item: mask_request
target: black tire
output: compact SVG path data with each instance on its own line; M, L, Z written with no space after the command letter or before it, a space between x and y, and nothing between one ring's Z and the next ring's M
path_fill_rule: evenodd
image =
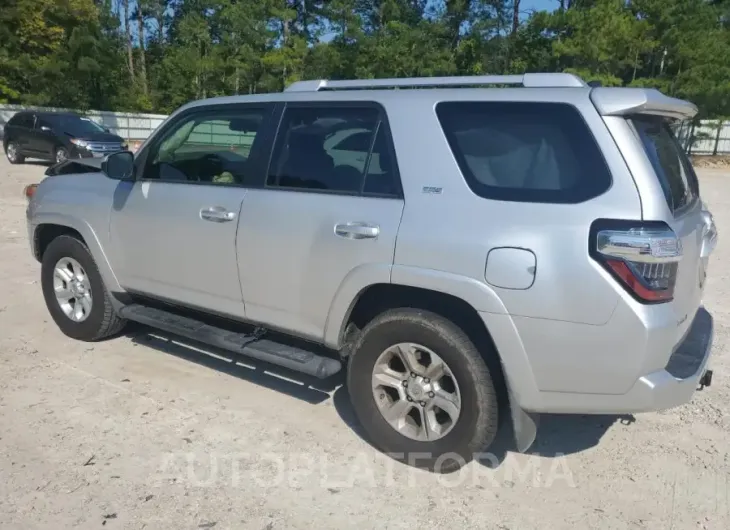
M374 445L397 460L415 466L442 473L454 472L473 459L475 454L486 450L494 441L498 427L498 402L493 381L486 363L468 336L451 321L437 314L419 309L404 308L386 311L375 318L366 326L359 338L348 366L347 383L351 401L356 415ZM430 349L446 362L456 378L461 394L461 412L451 431L441 438L431 442L418 441L404 436L387 422L378 408L373 395L371 379L374 366L380 354L390 347L401 342L413 342Z
M75 339L85 341L97 341L119 333L127 322L123 319L119 318L113 308L111 299L92 256L84 243L75 237L67 235L62 235L53 240L46 249L42 258L41 281L44 298L48 309L53 319L64 334ZM53 279L55 265L63 258L73 258L82 266L88 276L93 300L90 313L86 319L80 322L72 321L62 310L54 292Z
M68 150L64 147L59 147L55 149L54 154L54 163L59 163L64 161L68 159L69 158L69 154Z
M19 153L19 147L17 143L13 141L8 141L5 148L6 157L11 164L23 164L25 161L25 157ZM14 150L10 148L12 144ZM11 153L16 153L12 156Z

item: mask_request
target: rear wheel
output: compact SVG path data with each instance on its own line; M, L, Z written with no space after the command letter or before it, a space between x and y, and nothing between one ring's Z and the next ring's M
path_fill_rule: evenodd
M462 330L452 322L434 313L415 309L394 309L379 315L365 327L356 346L348 368L347 382L354 410L374 445L400 461L442 473L455 471L492 443L496 435L498 424L498 405L494 385L487 366L476 347Z
M19 164L24 163L25 157L22 155L20 153L19 147L17 143L13 141L7 143L5 150L8 161L12 164Z
M72 236L64 235L56 238L48 246L43 255L41 273L42 288L46 304L53 319L64 334L75 339L87 341L96 341L118 333L125 326L125 321L117 316L113 308L110 297L91 254L83 242Z

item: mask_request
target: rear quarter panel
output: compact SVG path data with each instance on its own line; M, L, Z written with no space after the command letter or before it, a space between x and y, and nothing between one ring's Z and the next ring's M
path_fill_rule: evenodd
M404 188L406 204L397 242L392 281L400 284L399 270L421 269L440 279L431 283L435 290L443 290L450 277L462 277L479 284L465 299L481 313L508 316L519 339L497 346L501 356L526 356L532 373L524 369L510 375L509 364L502 361L511 384L536 385L540 391L548 390L605 393L622 392L636 377L638 369L629 337L616 336L616 328L609 325L621 297L621 288L588 256L589 227L596 218L641 219L641 204L634 180L609 131L590 100L588 89L522 89L441 91L441 96L425 91L387 107ZM452 154L434 110L437 101L552 101L574 105L581 113L601 149L613 180L611 187L603 195L579 204L545 204L490 200L475 195L467 185ZM532 250L537 260L535 280L530 288L521 290L490 286L484 278L488 252L496 247L514 247ZM524 395L535 395L534 389L518 389ZM572 378L571 374L585 374L585 379ZM605 371L612 362L615 368Z

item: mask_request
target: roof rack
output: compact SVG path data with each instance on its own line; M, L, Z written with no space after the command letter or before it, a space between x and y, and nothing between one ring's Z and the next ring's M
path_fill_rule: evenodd
M566 73L527 73L520 75L500 75L402 78L381 79L345 80L309 80L295 82L285 89L285 92L312 92L330 90L377 89L398 88L438 87L501 85L515 85L532 88L565 87L587 87L586 83L580 78L572 74Z

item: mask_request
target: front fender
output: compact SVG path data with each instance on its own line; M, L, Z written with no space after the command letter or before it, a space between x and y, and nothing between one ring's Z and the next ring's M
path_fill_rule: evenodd
M104 282L108 290L112 292L121 292L123 291L115 275L100 241L95 231L88 222L74 215L55 212L45 212L36 210L31 220L31 232L33 236L32 244L35 245L37 231L44 225L54 225L67 227L76 231L81 235L97 266Z

